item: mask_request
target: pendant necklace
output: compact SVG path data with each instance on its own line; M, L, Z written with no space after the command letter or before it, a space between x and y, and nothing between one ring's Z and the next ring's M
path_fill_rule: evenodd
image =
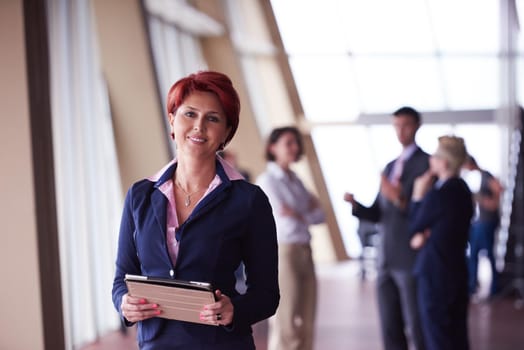
M191 203L191 196L202 190L203 189L199 189L191 193L186 192L182 186L177 182L179 181L175 181L175 185L182 190L186 197L184 203L185 207L189 207Z

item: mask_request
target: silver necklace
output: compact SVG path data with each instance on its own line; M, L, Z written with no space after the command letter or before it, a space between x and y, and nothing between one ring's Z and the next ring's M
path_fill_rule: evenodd
M202 190L203 189L198 189L195 191L191 193L189 193L177 182L179 181L175 181L175 185L180 189L181 189L186 196L184 203L185 207L189 207L191 204L191 196Z

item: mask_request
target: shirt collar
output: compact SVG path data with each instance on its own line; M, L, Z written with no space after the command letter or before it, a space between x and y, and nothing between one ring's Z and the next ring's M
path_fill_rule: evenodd
M415 144L417 143L413 143L404 148L400 156L403 160L407 160L408 159L415 153L418 148L419 147Z
M240 172L227 162L221 157L217 155L218 160L222 166L226 175L231 181L236 180L243 180L245 179L243 175Z
M434 187L437 189L443 188L442 187L445 183L447 180L448 179L441 180L443 179L438 179L435 183Z
M175 158L167 164L161 169L156 173L147 179L155 183L155 187L159 187L164 183L172 178L177 164L177 159ZM218 162L217 165L217 174L220 174L222 169L225 175L229 181L245 179L233 166L232 166L223 159L218 154L216 158ZM219 169L220 165L221 169Z

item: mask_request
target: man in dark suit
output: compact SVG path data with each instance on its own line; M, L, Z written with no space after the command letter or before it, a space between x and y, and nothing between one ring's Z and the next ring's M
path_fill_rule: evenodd
M366 207L356 201L352 194L346 193L343 198L352 204L352 212L356 217L381 224L379 226L381 241L379 252L377 287L379 309L383 341L386 350L408 350L408 337L417 350L424 349L423 338L419 323L419 317L416 299L416 282L412 274L413 265L416 257L416 251L410 248L409 242L407 205L411 197L414 180L429 168L429 155L417 146L415 142L415 135L421 124L420 114L414 109L410 107L402 107L393 113L393 124L399 141L403 148L401 155L396 159L388 163L381 177L380 191L371 207Z

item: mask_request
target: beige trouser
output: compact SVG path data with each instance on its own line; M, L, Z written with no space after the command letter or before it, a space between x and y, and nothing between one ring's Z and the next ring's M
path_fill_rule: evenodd
M309 350L313 348L313 338L316 307L316 296L317 290L315 273L311 251L309 244L279 244L279 269L280 303L276 315L269 320L269 333L268 350Z

